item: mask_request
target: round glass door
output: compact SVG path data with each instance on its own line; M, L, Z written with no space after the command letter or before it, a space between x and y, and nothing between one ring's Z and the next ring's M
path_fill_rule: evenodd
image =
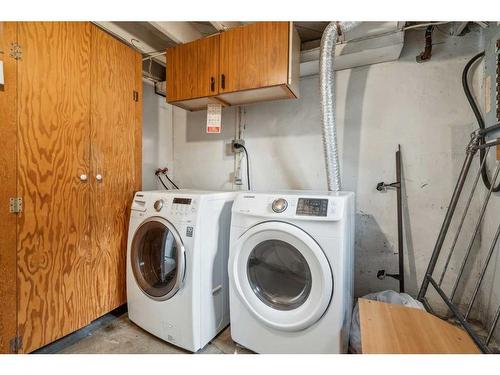
M150 218L143 223L137 230L133 238L131 256L131 261L133 273L137 283L144 293L154 299L161 300L165 300L172 297L180 288L184 277L185 263L184 247L178 234L174 227L165 220L161 218Z
M310 269L305 258L295 247L288 243L280 240L265 240L258 244L252 251L248 259L247 268L247 273L250 284L253 290L259 299L271 307L280 310L291 310L296 308L303 304L307 299L311 290L311 286L312 282Z
M255 225L245 232L231 245L228 270L231 286L247 310L263 323L273 328L285 331L297 331L305 329L319 320L329 306L333 291L333 275L329 262L320 246L311 236L301 229L288 223L272 221Z

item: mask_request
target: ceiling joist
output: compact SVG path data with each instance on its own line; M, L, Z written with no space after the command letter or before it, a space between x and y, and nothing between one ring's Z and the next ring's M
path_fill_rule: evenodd
M165 64L165 56L159 55L155 52L158 50L158 41L155 43L153 38L145 38L128 26L127 23L119 22L94 22L93 23L118 38L122 40L143 54L148 54L155 53L158 55L152 59L164 66Z
M210 21L213 27L219 31L223 31L227 30L231 28L237 27L243 25L243 22L235 21Z
M162 21L160 22L150 22L150 24L165 35L172 40L177 43L187 43L197 39L204 37L190 22L168 21Z

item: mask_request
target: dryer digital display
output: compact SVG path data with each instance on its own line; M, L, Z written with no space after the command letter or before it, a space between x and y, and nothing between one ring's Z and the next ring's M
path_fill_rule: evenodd
M328 208L328 199L301 198L299 198L296 213L297 215L314 216L319 216L326 217Z
M192 199L188 198L174 198L173 200L173 204L179 204L190 205L192 201Z

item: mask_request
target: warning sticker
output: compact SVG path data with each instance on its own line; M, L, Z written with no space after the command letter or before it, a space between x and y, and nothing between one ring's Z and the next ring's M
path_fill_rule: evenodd
M207 107L207 121L206 130L207 134L214 133L221 133L221 117L222 105L220 104L208 104Z

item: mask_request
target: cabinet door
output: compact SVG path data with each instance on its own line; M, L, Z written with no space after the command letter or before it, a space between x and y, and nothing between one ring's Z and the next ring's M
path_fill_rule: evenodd
M215 35L210 37L167 49L167 102L211 96L218 94L219 39L219 35Z
M17 43L17 24L12 22L0 22L0 51L4 52L0 55L0 59L3 63L4 84L0 84L0 196L0 336L0 353L11 353L10 342L17 334L17 313L16 274L17 270L16 259L16 235L17 215L9 212L9 198L17 196L17 167L16 163L17 153L17 61L9 55L11 43Z
M220 34L220 73L221 79L219 92L223 93L286 84L288 75L289 27L289 22L258 22L253 24L231 29Z
M18 63L18 195L23 198L23 211L18 217L18 315L19 333L22 338L22 352L30 352L71 332L89 323L92 310L92 302L89 297L90 281L89 213L90 183L85 178L89 171L90 97L90 24L77 22L24 22L18 24L18 41L23 54Z
M134 191L140 188L141 142L140 110L141 104L141 72L142 60L140 55L113 37L92 25L91 114L91 139L92 169L90 180L92 191L91 197L93 269L92 303L94 307L94 316L98 317L121 305L126 302L125 274L126 270L126 253L129 213Z

